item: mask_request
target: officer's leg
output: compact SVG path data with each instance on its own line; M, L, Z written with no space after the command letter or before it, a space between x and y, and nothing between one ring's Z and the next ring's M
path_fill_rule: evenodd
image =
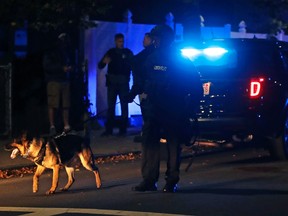
M159 128L156 122L152 121L147 121L147 125L146 123L143 130L143 139L142 146L144 150L145 153L143 162L142 167L142 175L144 180L148 180L153 182L157 182L159 177L160 157L160 143Z
M160 162L160 157L159 128L156 122L148 120L144 124L143 128L142 153L142 158L141 171L143 179L143 181L137 186L133 188L133 190L138 191L153 191L157 190L157 188L156 184L158 180L159 176Z
M176 184L178 183L179 179L180 161L180 157L181 149L178 137L175 132L171 131L167 135L167 152L168 156L167 163L166 180L166 184L163 190L165 192L175 192L176 190Z
M140 103L140 107L143 121L143 125L144 125L147 118L147 110L148 112L147 107L147 103L146 99L142 99Z
M52 136L56 135L55 120L55 112L57 108L58 110L60 103L59 105L60 97L60 84L56 82L48 82L47 86L47 90L48 108L48 114L50 126L50 135Z
M119 89L119 95L121 107L121 117L120 130L120 134L125 134L127 132L128 120L128 104L124 99L129 93L129 83L125 84L121 84L120 88Z
M69 114L71 101L70 103L70 84L68 83L63 83L62 86L62 103L63 115L64 131L68 132L70 129L69 118L70 120Z
M107 91L108 109L107 114L106 131L104 131L108 134L112 134L113 130L115 115L115 107L116 103L117 95L116 87L112 85L111 85L107 87Z

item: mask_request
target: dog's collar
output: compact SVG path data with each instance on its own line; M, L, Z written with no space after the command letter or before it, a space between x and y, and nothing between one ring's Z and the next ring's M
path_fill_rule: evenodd
M29 158L29 148L31 144L31 141L28 146L29 146L26 150L26 152L20 156L24 157L22 158Z
M43 142L40 150L38 154L33 160L34 162L38 164L42 162L45 156L46 146L45 142Z

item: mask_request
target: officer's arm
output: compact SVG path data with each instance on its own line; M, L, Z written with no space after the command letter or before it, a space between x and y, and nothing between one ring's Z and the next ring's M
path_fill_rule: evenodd
M99 69L103 69L106 65L110 63L111 59L109 56L110 56L110 52L112 51L108 50L110 51L107 51L100 61L99 60L98 67Z

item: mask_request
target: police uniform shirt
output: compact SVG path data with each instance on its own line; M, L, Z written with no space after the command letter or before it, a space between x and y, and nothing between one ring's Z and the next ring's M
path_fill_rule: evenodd
M145 65L147 73L147 78L144 91L147 95L152 104L156 105L158 110L167 111L172 113L176 112L180 112L183 106L185 101L185 97L189 94L194 94L197 101L202 87L199 74L191 61L183 58L177 51L172 48L165 49L157 50L148 57Z
M124 75L129 77L130 76L131 68L131 59L133 56L133 54L131 50L127 48L120 49L118 48L112 48L108 50L104 56L108 56L111 60L111 61L108 65L108 69L107 73L110 75ZM101 60L98 65L99 68L101 69L105 67L105 65Z

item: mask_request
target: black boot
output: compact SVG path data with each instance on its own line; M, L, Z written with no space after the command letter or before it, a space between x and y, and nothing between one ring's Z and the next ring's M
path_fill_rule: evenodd
M134 187L132 187L132 190L135 191L143 192L148 191L157 191L157 188L156 183L152 183L144 181L142 182L138 185Z
M171 183L169 183L167 182L163 189L163 192L166 193L175 193L177 190L177 184Z

